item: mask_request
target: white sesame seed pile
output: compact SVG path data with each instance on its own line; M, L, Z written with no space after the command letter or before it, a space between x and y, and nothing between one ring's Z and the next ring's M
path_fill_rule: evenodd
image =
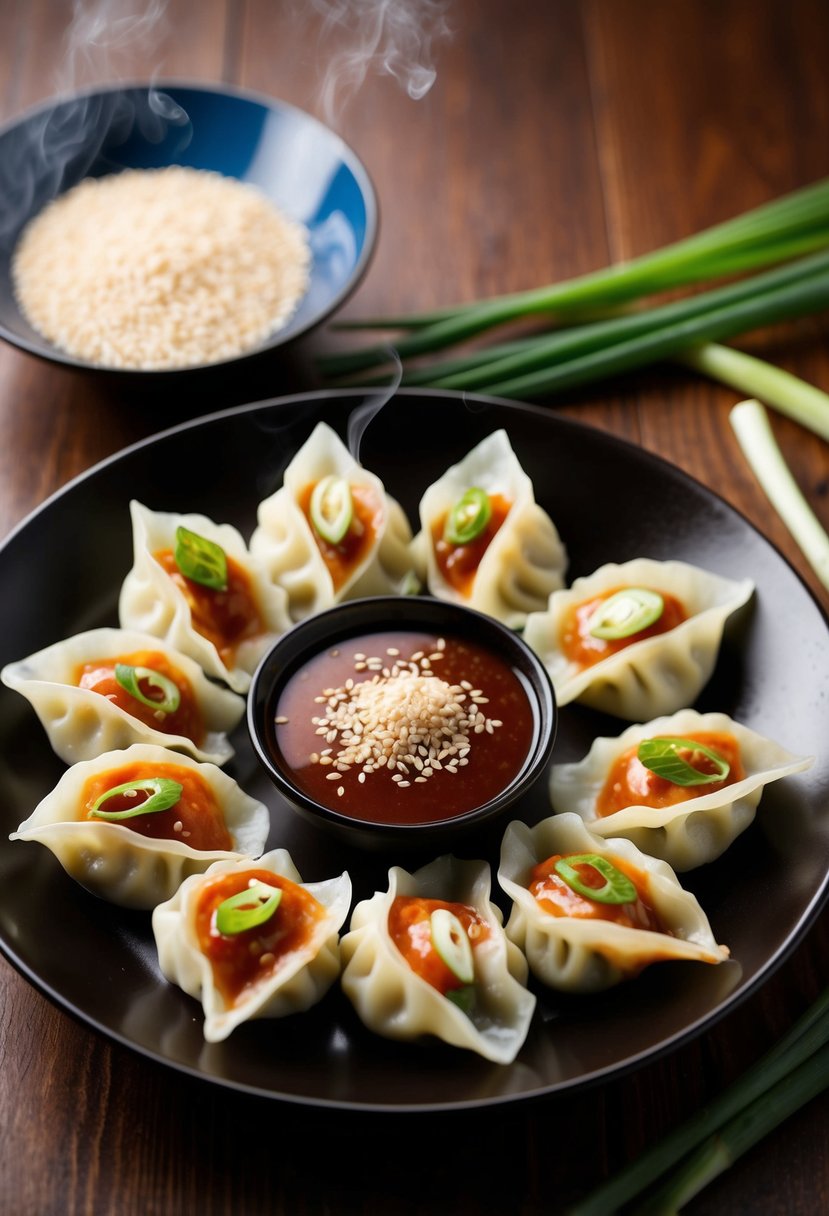
M26 227L15 251L12 266L15 295L20 309L35 329L67 353L103 366L149 370L193 366L233 357L257 346L286 323L308 287L310 254L305 227L288 219L255 187L210 171L173 166L157 170L129 170L100 179L85 179L51 203Z
M371 678L355 682L350 677L342 687L325 689L314 701L326 707L323 714L311 720L328 746L310 755L311 762L332 767L326 779L341 782L343 773L359 768L358 781L379 770L392 771L392 779L402 790L414 783L423 784L439 770L453 774L468 764L474 736L492 732L503 723L487 717L481 708L489 699L466 679L452 685L432 672L432 664L444 659L445 639L439 639L432 654L419 651L407 659L401 658L397 649L390 647L385 658L358 653L354 655L356 672L373 672ZM336 793L345 792L341 784Z

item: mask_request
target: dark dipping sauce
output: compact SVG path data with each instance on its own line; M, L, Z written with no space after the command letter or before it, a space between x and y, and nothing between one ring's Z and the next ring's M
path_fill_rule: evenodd
M510 664L480 644L452 635L407 630L370 633L346 639L309 660L288 679L277 703L275 728L279 762L302 792L328 808L354 820L384 824L430 824L463 816L499 795L521 773L535 739L537 728L535 712L520 675ZM340 734L331 741L312 720L326 715L326 693L345 688L349 679L355 686L376 676L388 692L397 687L393 680L394 664L405 665L420 653L428 660L421 672L454 687L465 682L463 704L471 716L482 713L492 725L478 733L467 729L469 753L456 757L456 771L446 771L453 757L447 755L425 780L416 780L423 772L409 762L405 774L387 764L361 775L361 763L329 780L335 765L311 761L328 747L332 761L345 746ZM355 665L374 658L381 659L384 670L355 670ZM396 705L406 701L405 687L391 695ZM473 697L478 690L487 701Z

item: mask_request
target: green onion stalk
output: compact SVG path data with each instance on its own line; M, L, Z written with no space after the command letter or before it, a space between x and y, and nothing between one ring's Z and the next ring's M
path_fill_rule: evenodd
M826 440L829 440L829 394L790 373L754 356L717 343L708 343L683 353L680 357L682 363L734 389L742 395L760 400Z
M754 329L792 319L829 307L829 249L752 277L643 311L539 335L501 352L498 357L485 353L461 367L434 365L429 380L419 376L419 382L446 389L472 390L493 395L526 399L549 396L662 360L677 357L691 348L743 334ZM347 368L348 354L322 361L324 370ZM404 366L402 384L411 383Z
M730 414L730 420L739 444L761 487L780 516L824 587L829 591L829 536L805 499L788 466L776 441L766 412L757 400L747 400L734 407Z
M829 989L824 992L773 1049L722 1092L716 1099L639 1156L637 1160L574 1205L567 1216L609 1216L624 1210L639 1216L666 1216L675 1212L782 1121L829 1086ZM640 1198L643 1204L632 1209L625 1206Z
M439 351L508 323L537 319L554 326L581 324L585 318L609 312L657 294L772 267L829 247L829 178L778 199L694 235L628 261L544 287L406 317L373 318L350 323L349 328L403 330L404 334L393 343L382 342L360 350L331 355L320 361L325 375L342 376L387 364L395 351L402 361Z

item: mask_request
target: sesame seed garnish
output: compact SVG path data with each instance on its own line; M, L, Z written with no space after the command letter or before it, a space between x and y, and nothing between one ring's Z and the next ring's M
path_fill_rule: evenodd
M420 649L408 659L401 657L399 649L390 645L385 653L390 665L382 657L358 652L354 655L354 670L371 674L357 682L349 676L340 688L327 688L313 700L322 710L310 721L328 746L310 754L310 762L333 766L325 779L341 782L343 774L354 768L361 784L369 774L386 768L399 789L411 788L410 771L414 769L413 782L423 784L439 770L455 774L459 766L468 764L472 735L491 732L502 723L487 719L479 707L488 699L466 679L455 684L442 679L431 667L445 659L446 639L439 638L430 654ZM341 797L345 790L341 783L336 790Z
M277 716L275 719L275 723L278 725L287 724L289 720L286 716Z

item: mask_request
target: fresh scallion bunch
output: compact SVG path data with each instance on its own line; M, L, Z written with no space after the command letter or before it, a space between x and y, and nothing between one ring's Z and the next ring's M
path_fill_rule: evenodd
M473 390L509 397L540 398L680 353L694 345L719 340L829 307L829 183L828 179L636 259L541 288L408 317L377 318L351 323L350 328L404 330L396 340L324 357L319 363L325 376L347 377L385 366L396 356L403 362L403 383ZM510 322L540 322L544 328L526 337L441 360L430 359L437 353ZM737 275L745 276L738 281L659 306L634 312L619 310L649 296L694 284L705 284Z
M569 1216L609 1216L626 1210L637 1216L671 1216L744 1153L798 1109L829 1086L829 990L825 991L784 1037L767 1054L706 1107L645 1152L634 1163L603 1184L570 1209ZM635 1200L642 1200L641 1205L628 1207Z

